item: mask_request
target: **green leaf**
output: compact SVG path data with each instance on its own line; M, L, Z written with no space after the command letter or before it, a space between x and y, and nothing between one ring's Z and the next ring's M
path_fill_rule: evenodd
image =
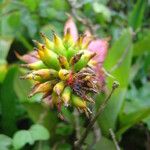
M48 130L46 128L39 124L34 124L36 125L31 126L30 130L29 130L32 137L34 141L39 140L48 140L50 137Z
M11 45L13 40L12 38L4 37L1 36L0 39L0 52L1 56L0 54L0 60L5 60L9 51Z
M104 136L100 136L99 142L98 140L93 146L93 143L95 139L94 138L93 139L94 135L91 131L91 133L89 133L85 141L85 142L89 148L89 149L96 150L116 150L114 143L109 139Z
M7 63L6 58L8 53L13 40L12 38L4 37L5 36L0 36L0 83L3 81L6 75L7 71Z
M5 77L7 73L7 64L1 64L0 62L0 83L2 83L5 78Z
M132 35L131 37L132 31L129 29L125 29L127 30L124 30L120 38L112 45L111 49L109 49L108 53L108 57L107 55L104 66L108 72L116 65L123 56L126 50L127 52L127 53L124 58L122 62L117 68L117 69L110 73L115 77L115 79L119 81L121 89L127 86L128 84L129 72L131 62L132 54ZM112 85L113 81L110 77L109 80L111 82L108 82L110 86Z
M134 54L135 56L139 56L145 53L146 52L150 52L150 41L149 43L150 37L150 31L145 35L144 36L144 37L134 44L133 51L134 49Z
M20 11L19 13L18 11L10 15L9 16L7 21L9 26L11 26L9 27L15 31L19 31L20 27L21 29L20 15Z
M40 149L45 150L52 150L50 146L49 141L38 141L34 147L33 150L42 150Z
M20 102L24 102L29 101L28 95L30 90L31 85L32 86L30 82L31 81L22 80L21 81L20 76L24 75L21 73L21 69L19 69L17 73L16 71L16 75L14 81L14 90Z
M124 103L124 105L122 109L122 114L127 114L135 112L144 109L142 108L150 107L150 103L149 99L150 95L149 88L150 90L150 83L148 82L146 82L141 88L137 89L135 88L137 87L131 86L131 87L130 91L129 89L127 94L126 96L127 100Z
M15 5L11 2L6 2L0 12L1 18L0 16L1 20L0 27L1 31L1 35L10 37L14 37L17 31L18 32L19 32L18 28L14 28L15 24L14 25L15 21L17 23L17 27L20 27L18 26L19 20L20 19L16 20L18 19L12 17L15 17L14 13L15 14L19 12L19 11L16 5ZM14 26L12 28L10 23L9 25L9 20L11 17L11 23L13 23ZM12 21L12 19L14 19L14 24Z
M137 123L138 123L147 117L150 116L150 107L147 107L140 109L137 111L123 116L123 114L120 121L120 129L117 131L116 136L117 138L121 138L119 137L129 128Z
M120 120L120 127L127 125L133 124L137 123L138 120L138 122L147 117L147 115L150 115L150 108L149 107L145 107L145 108L138 109L137 111L127 114L122 115L121 119Z
M0 149L3 150L9 150L9 146L10 147L12 143L12 139L9 137L3 134L0 134Z
M100 141L96 143L95 148L95 150L116 150L115 146L113 142L107 138L103 137L101 137Z
M13 138L13 145L15 149L19 149L26 145L27 143L32 145L33 143L34 145L34 140L33 140L31 135L29 131L25 130L21 130L21 131L16 132Z
M120 128L117 134L119 136L124 132L130 127L135 124L141 121L145 122L149 127L150 109L150 103L149 99L150 95L149 89L150 87L150 83L148 82L144 84L140 89L136 89L135 87L132 87L131 90L128 90L127 99L129 99L124 102L124 105L122 109L122 113L120 114L119 121Z
M11 66L9 70L5 79L3 82L3 83L0 90L0 100L1 104L2 118L2 126L4 133L9 134L7 135L12 135L16 129L16 111L17 113L16 103L17 99L16 94L15 95L13 84L14 86L14 78L18 69L16 66Z
M34 141L43 140L48 140L50 136L48 130L44 127L42 125L36 124L34 126L33 124L29 130L21 130L16 132L13 137L13 145L15 149L19 149L23 147L27 144L33 145L36 142Z
M124 100L129 79L129 74L132 56L132 42L131 33L129 29L126 29L123 33L121 37L112 45L112 47L109 51L108 57L106 58L105 63L104 65L107 71L111 70L112 67L117 64L119 60L122 56L124 52L124 51L128 50L125 58L122 62L119 67L111 73L115 78L115 79L108 78L108 86L110 89L112 85L114 80L118 80L120 84L119 88L114 92L107 105L104 111L100 117L99 116L98 122L101 128L104 135L108 135L109 133L109 128L115 129L116 122ZM102 97L98 96L96 100L97 101L97 105L98 107L101 103L103 99Z
M138 0L134 7L132 11L129 15L129 25L135 30L136 30L141 27L144 16L144 14L146 6L146 0Z
M58 134L63 136L70 135L72 133L73 129L71 125L67 125L63 123L59 123L57 126L56 130L56 134Z
M57 150L71 150L72 149L71 145L67 143L65 143L61 144L63 143L59 144L58 143Z

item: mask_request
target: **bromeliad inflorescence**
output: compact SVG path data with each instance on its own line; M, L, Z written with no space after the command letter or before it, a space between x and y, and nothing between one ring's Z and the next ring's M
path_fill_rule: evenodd
M16 54L20 59L27 63L20 65L29 69L30 70L26 75L21 77L23 79L30 79L35 81L35 84L30 93L29 98L38 93L43 93L43 99L47 101L51 104L51 107L56 106L59 112L61 111L61 106L63 105L67 107L70 106L75 106L80 111L85 112L88 117L91 112L87 105L94 102L92 95L99 92L103 89L104 81L104 72L102 68L102 64L104 60L107 50L107 41L105 40L97 39L93 40L93 38L88 31L83 36L78 36L78 34L75 23L73 21L72 17L69 17L64 29L64 35L63 39L62 39L54 33L53 36L53 40L50 40L48 37L41 33L41 36L43 40L43 44L35 40L33 41L36 47L34 49L35 51L23 56Z

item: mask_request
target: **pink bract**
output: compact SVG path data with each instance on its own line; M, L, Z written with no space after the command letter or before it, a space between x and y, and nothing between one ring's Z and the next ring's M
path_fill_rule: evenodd
M78 38L78 31L75 23L72 17L70 15L69 17L65 24L64 29L64 36L66 34L68 29L70 30L70 34L72 35L74 41L76 41Z
M15 54L17 57L17 58L26 63L31 63L35 62L39 60L37 51L32 51L34 52L31 52L22 56L17 52L15 52Z
M103 63L106 57L108 49L108 40L104 39L98 39L100 38L96 39L95 39L92 41L91 42L88 47L88 50L94 52L96 52L97 55L94 57L94 61L95 60L101 64ZM67 31L67 29L69 29L72 36L75 42L78 38L78 33L76 25L72 17L70 15L65 25L64 30L64 35ZM93 37L92 36L89 30L87 30L86 32L85 30L85 35L86 37L84 38L84 42L89 38Z

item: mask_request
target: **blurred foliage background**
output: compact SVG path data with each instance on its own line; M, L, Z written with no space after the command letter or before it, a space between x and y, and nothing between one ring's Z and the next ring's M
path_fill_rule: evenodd
M75 10L74 18L80 32L83 33L87 26L83 24L83 20L88 20L90 25L98 29L94 33L101 38L111 37L109 48L108 55L105 61L104 66L109 73L115 77L119 82L120 86L112 97L103 113L97 120L98 130L100 133L100 140L94 145L95 139L94 132L90 132L83 149L104 150L114 150L115 146L109 132L110 127L114 132L121 148L125 150L150 150L150 16L150 1L146 0L48 0L0 0L0 150L15 150L19 149L28 150L48 150L52 149L61 150L71 150L75 139L76 129L76 121L78 120L81 132L87 126L88 122L84 115L79 116L75 119L74 113L70 110L63 108L63 112L67 118L68 122L64 122L58 119L56 111L48 108L40 103L40 95L35 96L31 99L28 99L27 95L30 88L31 84L26 81L19 80L19 76L24 71L19 68L19 62L14 53L16 51L22 54L32 51L33 47L32 39L40 39L39 31L51 37L53 30L62 36L64 24L67 19L66 13L71 13ZM96 106L99 106L105 96L101 94L96 97ZM108 88L110 87L114 79L108 78L107 81Z

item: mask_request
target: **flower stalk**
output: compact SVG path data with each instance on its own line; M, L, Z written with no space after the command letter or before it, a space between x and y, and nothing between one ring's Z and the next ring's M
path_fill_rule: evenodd
M105 108L109 100L114 92L117 87L118 89L119 84L118 82L114 82L112 86L111 92L109 94L103 102L99 107L96 114L90 121L90 122L81 136L81 138L76 141L75 140L74 147L74 148L80 150L82 145L84 142L88 134L92 128L97 119L103 111Z

